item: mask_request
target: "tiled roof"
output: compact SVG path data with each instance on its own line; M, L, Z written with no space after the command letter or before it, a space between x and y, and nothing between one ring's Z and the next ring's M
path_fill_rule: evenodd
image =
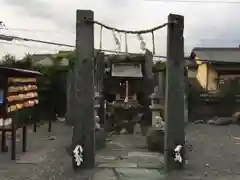
M9 76L17 76L15 77L20 76L38 76L42 75L41 73L37 71L33 71L24 69L11 68L3 66L0 66L0 73L3 73L8 75Z
M203 47L197 47L192 50L192 53L195 53L196 57L203 61L221 62L229 62L240 63L240 49L239 47L235 48L221 48Z

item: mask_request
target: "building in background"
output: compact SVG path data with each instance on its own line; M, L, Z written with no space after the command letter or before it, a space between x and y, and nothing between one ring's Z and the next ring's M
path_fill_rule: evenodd
M194 64L195 62L195 68L190 68L189 75L193 80L195 77L195 84L191 86L198 86L204 90L209 92L213 91L217 91L221 89L224 85L229 84L230 81L237 80L240 86L240 47L232 48L224 48L202 47L197 47L192 50L191 57ZM191 81L194 82L194 80Z
M31 57L32 59L34 64L37 65L48 66L52 66L54 62L52 61L54 60L52 60L54 56L59 55L63 58L59 58L61 62L59 63L63 66L68 66L69 62L69 61L65 56L64 58L65 54L67 57L67 54L71 53L71 51L60 51L56 54L32 54Z

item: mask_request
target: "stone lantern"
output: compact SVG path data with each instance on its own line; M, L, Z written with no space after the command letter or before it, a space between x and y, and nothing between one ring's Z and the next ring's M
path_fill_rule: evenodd
M95 99L94 103L95 101L94 108L94 114L96 126L95 125L96 130L100 129L100 119L98 115L98 110L100 107L100 99L101 97L99 92L95 91Z
M163 120L162 113L164 110L164 106L162 104L163 98L160 98L155 92L153 93L152 93L150 97L151 101L150 109L152 110L152 126L154 127L158 126L159 123L162 123Z

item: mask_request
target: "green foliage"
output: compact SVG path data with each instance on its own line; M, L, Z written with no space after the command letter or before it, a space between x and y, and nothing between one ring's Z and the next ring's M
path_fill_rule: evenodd
M235 103L236 101L236 95L240 94L240 92L239 79L232 79L234 80L229 80L225 85L221 86L221 90L219 94L223 97L223 103L227 103L231 105Z
M44 111L50 116L46 118L54 118L56 113L57 115L63 116L65 115L66 107L66 85L67 67L65 67L61 66L61 61L64 57L59 54L55 54L51 59L54 65L50 66L45 66L39 65L36 67L36 71L37 70L44 74L44 76L38 78L39 94L42 95L40 100L41 106L42 111Z
M16 58L13 56L9 54L6 54L2 59L0 63L2 65L7 66L5 67L10 67L14 66L14 65L16 62Z
M153 71L156 72L161 71L166 69L166 61L157 61L155 65L153 67Z

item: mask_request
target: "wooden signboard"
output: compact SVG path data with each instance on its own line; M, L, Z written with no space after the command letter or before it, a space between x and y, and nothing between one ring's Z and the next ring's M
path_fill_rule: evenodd
M6 102L7 100L6 106L7 104L6 109L7 113L9 113L26 108L32 107L39 103L37 99L38 95L36 91L37 91L36 78L14 78L10 77L12 78L8 78L8 83L7 85L8 87L6 95Z
M36 80L37 76L42 75L40 72L24 70L20 69L10 68L0 66L0 131L2 132L1 145L1 151L6 153L7 149L6 142L6 132L11 132L11 137L12 141L11 146L11 156L14 161L16 157L16 130L21 127L23 133L22 144L23 146L22 149L24 153L26 150L26 135L27 133L26 124L19 123L18 112L24 109L33 107L39 103L38 99L37 86Z

